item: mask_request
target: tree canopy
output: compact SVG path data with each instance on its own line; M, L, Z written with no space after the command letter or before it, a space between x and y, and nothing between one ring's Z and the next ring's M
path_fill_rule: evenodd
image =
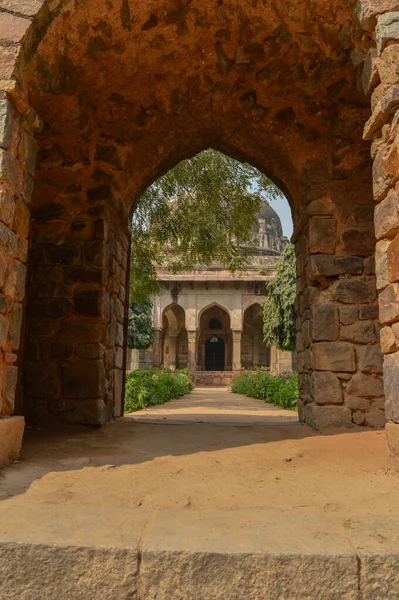
M263 330L265 343L270 346L275 346L282 350L294 350L296 341L295 317L296 275L296 260L294 246L289 243L285 248L282 255L282 259L277 268L276 277L270 281L266 283L267 297L263 305L264 317L264 323Z
M200 264L208 265L215 262L233 271L245 264L249 248L250 229L256 222L257 215L266 195L270 198L281 197L281 192L267 177L251 166L209 149L181 162L147 189L139 200L132 221L131 284L131 299L140 303L159 291L160 287L156 277L156 267L160 266L176 273L182 270L189 270Z
M130 349L146 349L150 347L154 339L154 331L152 321L152 304L148 299L141 303L132 302L129 307L127 345Z

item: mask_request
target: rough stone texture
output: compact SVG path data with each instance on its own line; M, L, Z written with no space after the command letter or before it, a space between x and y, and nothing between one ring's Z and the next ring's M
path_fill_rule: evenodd
M375 213L375 233L378 240L385 237L392 238L399 232L399 199L396 189L391 191L385 199L381 203L376 206Z
M381 348L379 344L371 345L359 347L359 366L361 371L367 373L382 373L383 369L383 357L381 352Z
M387 323L392 322L399 319L399 283L394 283L385 288L380 294L379 297L380 319L381 323Z
M391 40L399 40L399 12L388 12L383 14L378 18L376 30L376 35L377 49L380 53L384 48L386 43Z
M352 413L349 407L345 406L322 406L311 404L307 404L304 409L305 413L305 421L313 428L317 430L323 430L336 427L349 427L353 426L352 419Z
M386 403L386 418L395 422L395 423L399 423L399 404L398 400L399 380L399 352L387 355L384 358L384 363L383 367L384 373L384 383Z
M372 397L382 397L384 394L383 384L381 378L360 373L356 373L351 379L348 383L346 387L346 392L350 394L358 396L367 398Z
M289 515L282 528L281 518L271 512L266 520L261 512L247 511L237 514L233 520L229 515L211 512L178 514L166 511L157 516L145 541L140 569L140 582L139 591L142 597L151 600L165 600L174 597L202 600L217 600L225 597L234 600L257 600L264 597L273 600L281 598L314 598L325 595L332 600L344 598L356 600L357 592L354 586L356 569L354 562L355 556L333 527L327 534L328 540L319 537L317 524L311 519L297 521ZM213 524L210 532L206 528L207 519L212 519ZM303 547L307 547L307 560L301 553Z
M9 463L10 461L18 459L21 447L25 424L24 418L22 417L14 416L0 419L0 467Z
M321 342L313 345L314 363L316 370L342 372L354 372L356 369L355 353L352 345L345 342Z
M387 435L388 442L391 452L395 457L399 458L399 424L390 422L387 422L385 426L386 435Z
M312 376L312 392L314 401L318 404L342 404L343 399L341 387L339 379L335 374L328 372L314 372Z
M21 11L14 11L15 0L7 0L0 21L5 43L0 55L0 82L14 108L13 135L4 132L5 142L0 154L0 168L8 200L1 222L7 229L1 251L7 266L0 261L0 282L8 304L22 304L27 250L28 206L32 211L25 338L20 352L24 359L25 410L34 420L47 412L66 422L88 421L99 424L121 413L120 383L124 367L123 326L130 215L133 205L147 185L182 159L210 146L256 165L286 188L292 204L298 260L298 362L301 372L302 403L312 400L308 383L318 360L325 371L356 372L355 353L375 325L376 317L362 315L361 309L372 304L376 296L373 260L373 204L368 147L360 138L370 112L370 102L361 91L364 57L372 56L370 37L353 25L353 2L295 2L215 4L209 1L175 2L152 0L136 6L108 4L104 20L97 0L76 3L52 1L41 11L39 1L19 3ZM337 314L338 304L349 304L359 309L357 318L347 325L364 332L346 347L342 359L333 351L321 350L320 343L347 344L341 340L348 335L335 317L321 333L320 320L310 307L328 305L325 314ZM374 184L375 200L383 199L397 179L399 164L394 139L387 149L375 144ZM386 133L396 105L396 91L375 87L371 102L384 116ZM367 29L381 12L395 8L384 0L383 11L370 1L359 2L354 13ZM393 65L389 42L378 62L370 60L370 87L387 79L388 67L384 68L385 52ZM84 356L75 349L98 342L105 350L100 357ZM89 385L69 373L81 374L90 361L104 363L87 368L96 385ZM18 326L8 327L7 351L18 347ZM0 388L7 379L6 371L6 352L0 366ZM35 190L31 180L37 151ZM49 374L47 360L56 362L56 369ZM15 315L14 306L0 314ZM368 325L355 326L359 319Z

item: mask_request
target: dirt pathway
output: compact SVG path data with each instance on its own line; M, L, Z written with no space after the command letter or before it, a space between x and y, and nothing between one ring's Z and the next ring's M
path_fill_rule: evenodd
M28 430L20 462L0 472L0 511L12 505L39 504L57 505L60 510L67 506L90 506L185 510L190 509L202 510L215 509L225 510L258 509L293 510L311 514L337 514L345 518L357 516L397 514L399 510L399 480L397 466L390 457L383 431L359 429L331 431L328 435L321 435L298 423L296 414L225 391L223 389L196 389L191 396L137 413L98 429L75 427L45 434L41 431Z

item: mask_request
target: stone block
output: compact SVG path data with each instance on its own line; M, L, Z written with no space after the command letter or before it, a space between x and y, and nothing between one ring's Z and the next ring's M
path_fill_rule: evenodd
M10 184L16 194L21 194L23 191L23 175L19 167L17 160L14 158L9 150L1 149L0 147L0 177ZM3 13L0 13L0 17Z
M368 412L367 412L365 416L367 425L372 426L370 427L380 428L384 427L386 423L386 419L384 411L379 409L373 409Z
M368 305L364 305L360 307L360 319L362 320L373 319L378 319L379 315L379 308L378 304L372 304Z
M105 320L106 316L105 311L106 306L104 290L98 289L77 288L74 292L74 312L80 315L95 318L101 318Z
M339 256L323 254L316 254L309 257L307 268L307 274L311 282L312 281L323 281L327 278L348 274L355 275L361 275L363 271L363 265L361 257L351 256Z
M397 71L397 66L399 55L399 46L396 44L386 46L382 54L378 59L377 67L381 82L382 89L385 90L390 86L395 85L399 83L399 74ZM380 96L384 93L383 93L378 95Z
M384 394L384 390L383 383L380 377L361 373L356 373L349 381L346 387L346 393L365 398L382 397Z
M66 413L63 418L64 421L70 424L102 425L109 421L107 408L104 402L103 396L96 399L90 399L80 400L74 409Z
M15 210L15 201L14 196L11 190L5 185L0 184L0 221L8 226L12 226L14 220Z
M312 372L312 392L314 401L318 404L342 404L342 393L340 381L334 373L328 372Z
M1 411L3 414L10 415L14 412L15 402L15 392L17 383L18 373L18 369L16 366L8 365L5 371L4 378L3 399Z
M371 400L366 398L361 397L352 395L345 393L344 398L344 404L353 411L365 411L369 409L371 404ZM363 421L364 422L365 418Z
M8 339L8 335L9 323L10 320L8 316L0 315L0 348L5 346Z
M399 339L397 339L392 329L389 325L381 329L380 333L380 337L381 349L384 354L388 354L399 350Z
M399 40L399 12L387 12L380 15L377 21L376 32L376 38L377 50L380 55L385 46L388 41L393 40Z
M347 304L368 303L373 301L376 296L376 291L375 286L372 281L344 279L346 280L340 280L334 290L332 296L333 300Z
M337 223L335 219L328 218L312 218L309 220L308 239L308 246L309 252L313 254L316 253L333 254L336 241Z
M398 141L396 138L389 147L383 143L374 159L372 167L373 179L373 192L375 201L379 202L383 200L387 194L397 181L399 176L399 164Z
M348 372L354 372L356 369L355 350L351 343L343 342L319 342L314 344L313 349L313 357L315 369L323 371Z
M93 399L102 398L105 390L105 375L103 362L100 360L80 360L80 361L68 364L63 369L63 374L62 389L65 398L78 399Z
M398 5L398 0L357 0L355 7L355 14L362 28L373 33L375 28L377 19L380 14L396 9Z
M398 352L384 356L384 365L383 369L384 373L385 402L386 412L386 418L395 422L395 423L399 423L399 352Z
M374 232L369 228L349 228L342 231L341 236L341 242L345 252L349 255L360 256L369 256L374 250L375 243Z
M399 195L396 189L388 193L387 197L378 204L375 209L374 221L375 227L375 233L377 240L384 238L393 238L399 231Z
M86 343L82 344L79 344L76 349L76 353L79 358L92 359L99 359L103 357L105 352L105 348L102 344L98 343Z
M388 247L387 252L388 279L390 283L394 282L399 281L399 233Z
M395 457L399 458L399 423L386 422L385 429L387 437L389 447L391 452Z
M391 241L385 239L380 241L376 245L375 255L376 269L376 286L379 291L384 288L389 284L388 277L388 271L387 252Z
M62 245L47 245L44 250L45 261L51 265L59 265L63 267L74 265L80 262L81 257L81 253L80 248L74 246Z
M0 418L0 468L19 458L24 430L25 424L24 418L20 416L14 416L10 417Z
M8 226L1 222L0 223L0 251L7 254L14 255L16 254L17 246L17 238L15 234Z
M314 429L319 430L324 430L329 428L348 427L353 427L351 410L345 406L323 406L312 404L307 404L304 409L304 417L307 424Z
M359 365L360 370L365 373L380 374L383 372L383 356L381 350L380 344L371 345L363 346L358 349Z
M13 114L12 105L8 99L2 99L0 102L0 147L6 149L10 147L12 138Z
M342 325L340 332L340 339L357 343L362 343L366 344L375 342L376 338L374 322L370 320L366 321L358 321L350 325Z
M286 600L302 599L356 600L358 593L356 589L356 556L348 542L334 526L322 527L314 518L307 515L293 515L287 511L282 519L275 511L247 511L231 513L219 511L159 511L155 516L144 539L140 569L140 584L138 597L148 600Z
M365 415L363 412L357 411L358 412L354 412L352 416L353 422L357 425L364 425L365 421Z
M377 85L380 79L378 70L377 65L378 60L377 57L377 53L375 48L370 48L365 59L362 74L362 84L363 90L366 95L370 94Z
M393 283L384 289L379 295L379 306L380 322L384 324L392 322L399 319L399 283Z
M0 13L0 39L12 43L19 43L21 42L31 23L31 21L25 18L19 16L15 16L5 12Z
M337 339L339 331L338 310L336 304L316 304L311 307L311 318L310 322L311 326L311 336L313 341L333 341Z
M3 288L4 294L13 300L19 302L23 300L25 296L26 281L26 277L27 267L18 260L13 260L10 266L10 268Z
M349 325L354 323L358 320L359 316L359 308L356 306L339 306L339 312L340 322L344 325Z
M64 319L72 314L73 310L73 305L70 299L41 299L30 301L28 305L28 313L31 320L44 320L48 321ZM80 322L79 325L83 325Z

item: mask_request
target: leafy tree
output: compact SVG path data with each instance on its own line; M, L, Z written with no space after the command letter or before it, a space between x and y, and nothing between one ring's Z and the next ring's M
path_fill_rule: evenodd
M128 336L127 343L129 348L134 349L146 349L150 347L154 338L154 331L152 323L152 303L148 300L146 300L142 303L132 302L129 308L128 325Z
M270 346L275 346L282 350L294 350L296 338L295 321L296 273L296 261L294 247L292 244L288 244L284 249L281 262L278 264L276 277L266 284L267 294L268 294L263 306L263 318L264 322L263 329L265 343Z
M256 169L210 149L181 162L147 189L140 199L133 216L131 267L131 299L140 303L161 290L156 277L156 269L159 265L175 273L185 269L189 270L200 264L210 264L217 261L221 265L234 271L245 264L249 248L250 231L255 222L266 192L269 198L277 198L282 194L271 181Z

